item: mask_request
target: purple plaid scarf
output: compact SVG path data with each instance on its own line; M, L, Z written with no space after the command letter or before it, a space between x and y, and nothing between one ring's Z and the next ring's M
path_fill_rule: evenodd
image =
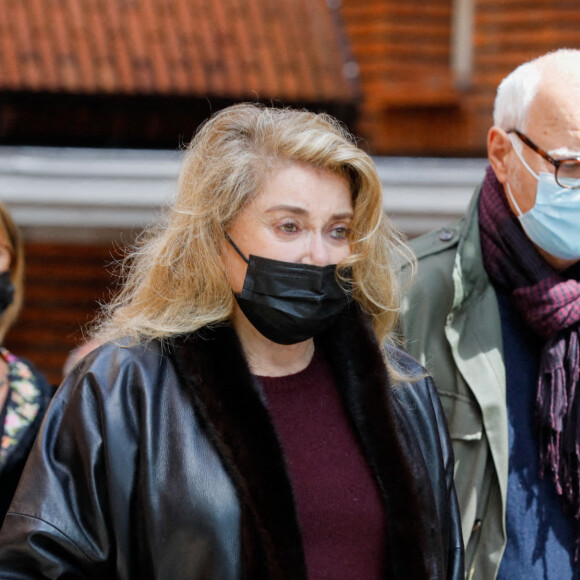
M481 244L484 266L494 285L510 292L513 302L531 328L545 339L541 357L536 397L534 423L539 445L541 477L549 473L555 484L558 494L562 496L565 512L580 522L580 287L577 265L567 271L576 270L574 277L567 277L556 271L545 261L525 234L519 222L509 207L504 190L490 167L488 166L478 205ZM576 562L580 546L580 526L577 526L576 543Z

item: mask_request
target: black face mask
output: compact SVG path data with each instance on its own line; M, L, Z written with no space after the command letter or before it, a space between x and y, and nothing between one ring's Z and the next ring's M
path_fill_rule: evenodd
M352 300L337 281L335 275L336 265L319 266L273 260L251 255L248 260L227 235L229 242L248 265L242 292L234 296L242 311L256 329L268 339L279 344L294 344L309 339L327 329L338 315Z
M15 290L10 277L10 273L11 272L7 271L0 274L0 314L1 316L12 303L14 296Z

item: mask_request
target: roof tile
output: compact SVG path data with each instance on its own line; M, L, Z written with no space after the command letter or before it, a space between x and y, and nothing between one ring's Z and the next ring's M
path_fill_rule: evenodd
M191 44L191 52L180 50L180 58L176 61L174 65L177 70L182 69L187 80L195 87L200 87L200 91L205 86L203 72L202 68L199 64L198 59L203 58L204 50L204 44L200 36L195 20L195 16L199 11L199 0L190 0L190 2L180 2L178 5L178 11L177 16L182 23L182 27L173 34L174 42L179 47ZM199 56L195 59L189 52ZM167 21L166 26L171 26L171 21ZM185 92L186 88L184 87L181 92Z
M2 81L8 89L18 86L19 82L19 65L16 44L9 30L8 19L0 19L0 69L2 72Z
M79 72L87 86L92 90L96 89L95 69L93 60L91 56L91 46L88 40L88 33L86 24L86 20L83 13L83 0L69 0L69 10L68 14L71 33L79 62ZM43 0L35 0L41 5ZM86 39L82 42L80 39Z
M343 71L345 59L341 38L345 37L342 23L333 19L324 0L147 0L0 0L0 14L11 13L9 24L0 24L1 67L0 90L71 92L76 93L211 95L237 99L326 100L352 102L358 97L358 82L347 79Z

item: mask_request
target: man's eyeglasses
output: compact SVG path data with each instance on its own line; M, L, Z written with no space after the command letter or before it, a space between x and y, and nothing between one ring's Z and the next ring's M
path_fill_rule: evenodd
M514 128L507 131L507 133L514 133L520 138L522 142L554 166L555 170L555 180L562 188L573 189L580 187L580 182L572 183L566 180L580 180L580 156L555 159L544 150L537 145L528 137L517 129Z

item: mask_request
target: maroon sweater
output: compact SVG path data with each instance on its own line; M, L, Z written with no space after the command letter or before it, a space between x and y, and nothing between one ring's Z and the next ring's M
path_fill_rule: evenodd
M377 580L384 577L386 543L385 534L386 526L384 509L374 477L364 458L348 419L329 367L323 359L315 354L309 366L299 373L283 377L258 377L264 389L268 407L284 450L294 492L302 535L309 580L329 579L354 580Z

